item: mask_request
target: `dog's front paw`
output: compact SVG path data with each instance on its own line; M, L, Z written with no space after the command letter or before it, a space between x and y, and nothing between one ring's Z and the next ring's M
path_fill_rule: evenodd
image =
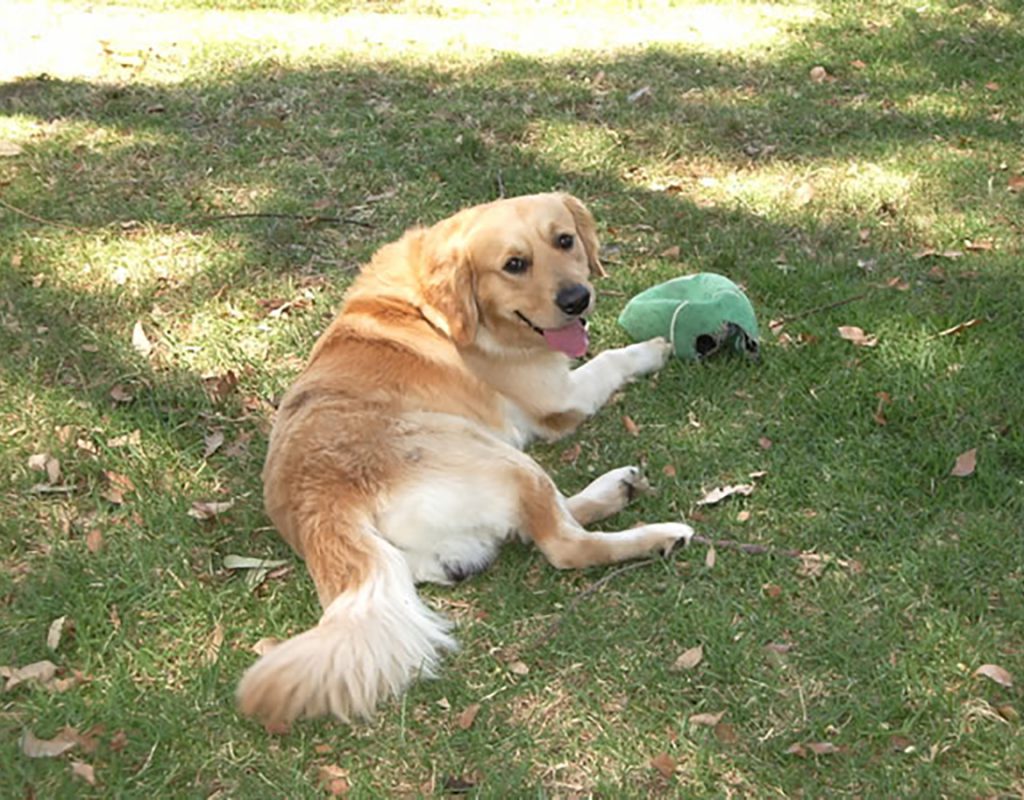
M657 337L652 339L632 345L627 348L631 353L633 364L633 375L638 376L655 372L664 366L672 352L672 344L663 337Z
M695 534L694 530L688 525L681 523L659 523L645 526L645 530L656 537L657 541L656 545L653 549L666 556L679 547L687 545Z

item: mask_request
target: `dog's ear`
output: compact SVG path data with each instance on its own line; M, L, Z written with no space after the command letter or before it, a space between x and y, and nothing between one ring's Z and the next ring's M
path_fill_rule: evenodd
M574 196L562 193L561 198L572 215L577 233L586 254L591 275L606 276L607 274L600 262L599 249L595 221L589 210Z
M468 346L475 338L480 318L475 295L473 276L468 257L457 236L448 226L440 226L424 231L420 249L419 278L422 298L425 304L420 310L431 324L447 333L457 346Z

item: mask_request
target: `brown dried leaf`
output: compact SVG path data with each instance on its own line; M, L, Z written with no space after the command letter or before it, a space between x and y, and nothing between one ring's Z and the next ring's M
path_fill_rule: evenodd
M711 505L716 504L734 495L749 496L753 492L755 488L753 484L741 484L715 488L705 494L704 497L697 501L696 505Z
M708 570L714 568L717 559L715 547L712 544L708 549L705 556L705 566Z
M841 752L842 749L830 742L812 742L805 744L806 748L816 755L827 755Z
M964 242L965 250L972 252L979 252L990 251L994 249L994 243L991 239L975 240L966 239Z
M121 752L127 747L128 741L128 737L124 730L119 730L114 734L109 743L110 749L114 752Z
M191 506L188 512L189 516L202 521L211 519L232 508L234 504L233 500L226 501L194 501Z
M93 787L97 786L94 767L84 762L72 760L70 765L72 774L84 780Z
M575 464L582 450L582 446L580 442L576 442L571 446L567 448L561 453L560 457L561 463L571 464Z
M825 67L820 65L816 65L809 70L809 77L812 82L819 84L834 80Z
M772 599L778 599L782 593L782 587L772 583L767 583L762 586L762 590L766 596Z
M205 664L213 664L218 660L220 649L224 640L224 630L222 624L218 621L209 635L202 648L201 655L201 661Z
M104 542L102 532L98 529L93 528L87 533L85 541L88 551L92 553L97 553L103 546Z
M66 728L50 740L39 739L29 730L25 730L20 741L20 746L23 754L30 758L49 758L59 756L78 745L78 740L73 728Z
M677 471L674 465L670 464L666 464L663 468L662 473L667 477L671 478L677 476Z
M936 336L946 336L955 335L981 324L982 320L977 318L973 318L964 322L963 322L939 332Z
M957 458L954 466L951 470L950 475L957 477L967 477L971 475L975 472L977 460L977 448L973 448L960 454Z
M639 436L639 427L629 415L623 415L622 419L624 427L629 434L635 436Z
M668 248L661 252L660 256L664 258L678 258L681 252L681 248L677 245Z
M350 789L350 785L348 779L348 770L336 765L323 765L319 767L318 774L319 780L330 795L335 797L346 795Z
M225 440L224 433L220 430L215 430L204 436L204 450L203 457L208 458L218 450L223 444Z
M714 732L715 736L721 743L729 745L734 744L739 740L738 736L733 725L726 722L720 722L714 726Z
M742 510L737 514L736 519L739 522L745 522L749 520L753 514L748 510Z
M666 753L662 752L651 759L650 765L659 772L666 779L671 778L675 773L677 762L673 757Z
M704 657L703 646L704 645L700 644L696 646L688 649L683 652L677 657L672 666L672 670L689 670L693 669L701 663Z
M693 725L697 725L709 727L717 726L726 712L724 709L723 711L715 713L708 712L695 714L689 717L689 723Z
M529 666L519 659L511 662L508 666L509 671L518 676L524 676L528 674L530 670Z
M473 724L479 712L481 707L479 703L475 703L468 706L458 715L457 722L458 727L462 730L468 730Z
M52 621L48 629L46 640L47 646L51 651L55 651L59 645L62 637L67 620L66 616L62 615Z
M840 337L852 343L857 346L870 347L876 346L878 342L877 336L866 334L861 328L854 326L839 326L838 330Z
M785 752L788 754L795 755L801 758L806 758L807 753L803 746L799 743L795 743L787 748Z
M995 664L984 664L975 670L973 674L977 677L985 677L1004 687L1009 688L1013 687L1013 676L1004 668Z
M20 668L8 667L0 667L0 675L8 680L3 691L9 691L22 683L33 681L45 685L52 681L56 674L56 666L48 660L34 662Z
M132 403L134 397L130 390L118 382L111 389L109 395L115 403L124 404Z
M137 321L133 328L131 340L133 348L143 357L147 357L153 352L153 345L146 334L141 321Z
M758 443L759 447L763 450L769 450L773 445L772 440L767 437L762 436L758 439Z
M231 369L224 373L208 373L202 376L203 385L209 397L215 402L222 402L235 391L239 383L239 379L236 373Z

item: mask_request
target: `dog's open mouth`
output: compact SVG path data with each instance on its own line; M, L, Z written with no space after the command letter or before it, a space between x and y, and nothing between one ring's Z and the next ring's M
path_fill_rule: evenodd
M543 329L536 325L528 318L517 310L516 315L533 330L544 338L547 344L551 349L565 354L573 358L584 356L588 348L589 340L585 320L581 319L576 319L562 328Z

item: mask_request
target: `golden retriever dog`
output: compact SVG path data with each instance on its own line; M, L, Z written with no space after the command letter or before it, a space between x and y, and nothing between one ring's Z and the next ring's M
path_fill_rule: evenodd
M628 381L661 368L670 353L668 342L658 339L604 352L571 371L570 359L584 355L588 342L584 319L594 304L591 276L602 273L593 216L575 197L554 193L505 199L470 208L429 228L417 228L379 250L348 291L339 314L317 341L305 369L280 402L263 474L266 510L282 536L306 562L324 610L319 624L266 652L243 676L237 694L241 710L270 724L286 724L298 717L332 714L344 721L369 716L382 699L399 694L417 675L433 675L444 652L455 647L448 622L421 602L415 587L421 581L450 584L486 569L510 535L534 543L555 568L575 569L667 552L694 532L678 521L646 525L619 532L590 532L583 527L620 510L644 484L639 469L625 466L602 475L573 497L564 497L541 467L520 449L533 438L553 439L571 432Z

